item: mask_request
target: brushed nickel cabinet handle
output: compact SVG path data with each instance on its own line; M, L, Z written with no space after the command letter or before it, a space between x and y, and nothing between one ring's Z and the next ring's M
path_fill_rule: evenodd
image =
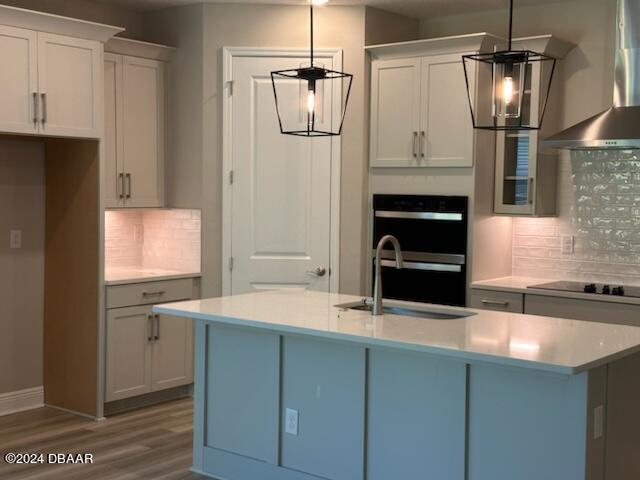
M424 142L425 144L426 135L425 131L421 131L420 134L419 147L420 157L423 158L425 157L425 147Z
M480 301L483 305L492 306L506 307L510 304L508 303L510 302L506 301L484 300L484 299Z
M117 184L117 194L120 199L124 198L124 174L120 172L119 177Z
M417 158L418 156L417 149L418 133L419 132L415 131L413 133L413 138L412 153L414 158Z
M160 318L159 314L156 314L155 316L156 332L154 338L156 341L160 339Z
M150 291L152 292L143 291L142 295L144 296L142 297L159 296L163 295L167 292L164 290L160 290L158 291Z
M531 177L529 179L529 187L527 193L527 200L529 204L533 204L533 199L534 179L535 178Z
M126 174L127 183L126 198L131 198L132 187L132 183L131 174L129 173Z
M38 101L38 96L37 92L33 92L33 122L36 126L38 122L38 114L39 110Z
M147 317L147 338L148 342L152 341L153 337L153 314L148 314Z
M48 118L47 107L46 97L46 93L41 93L42 107L42 121L43 125L47 123Z

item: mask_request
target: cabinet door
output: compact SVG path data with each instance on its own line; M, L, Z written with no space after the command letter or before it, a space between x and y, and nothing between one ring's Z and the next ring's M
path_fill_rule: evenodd
M131 57L124 57L123 68L123 86L124 130L123 143L124 165L126 180L125 204L129 207L161 207L163 192L164 134L164 70L162 62Z
M124 205L124 177L122 142L123 131L122 78L122 69L123 61L122 56L106 53L104 65L105 115L105 130L104 134L105 152L105 200L107 208L120 207Z
M6 133L37 133L38 117L36 98L37 92L37 34L33 31L9 27L0 25L0 131Z
M102 43L45 33L38 33L38 68L39 90L41 97L42 120L40 132L45 135L72 137L97 138L101 136L101 124L102 120L100 110L102 93Z
M461 54L448 54L425 57L422 60L421 90L421 119L419 156L420 166L433 167L473 167L473 149L474 131L468 103L468 96ZM475 87L475 70L470 71L471 88Z
M151 382L152 328L153 318L150 307L145 306L108 310L106 328L107 332L106 353L106 374L107 380L106 401L118 400L151 392L152 388Z
M415 58L394 60L376 61L372 63L371 110L370 154L370 166L375 167L413 167L418 166L418 136L420 121L420 58Z
M152 390L155 391L193 383L193 321L185 318L160 315L154 315L154 332L152 352Z

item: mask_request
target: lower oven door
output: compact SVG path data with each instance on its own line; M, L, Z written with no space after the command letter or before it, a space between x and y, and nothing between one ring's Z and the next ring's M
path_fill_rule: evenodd
M466 306L466 265L455 264L411 261L404 261L404 268L399 270L395 268L395 261L385 259L381 261L383 297L391 299L457 306Z

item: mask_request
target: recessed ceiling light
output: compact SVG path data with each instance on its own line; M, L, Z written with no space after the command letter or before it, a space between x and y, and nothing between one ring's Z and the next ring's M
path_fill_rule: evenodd
M329 0L309 0L309 4L310 3L315 6L319 6L327 4Z

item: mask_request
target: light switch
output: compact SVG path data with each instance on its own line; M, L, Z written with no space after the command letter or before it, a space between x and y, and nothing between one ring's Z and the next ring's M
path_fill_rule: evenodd
M298 412L299 411L287 408L285 412L285 433L297 436L298 434Z
M562 254L573 254L574 252L574 236L572 235L562 235L561 238L561 248Z
M10 248L13 249L18 249L22 248L22 231L20 230L11 230L10 233Z

